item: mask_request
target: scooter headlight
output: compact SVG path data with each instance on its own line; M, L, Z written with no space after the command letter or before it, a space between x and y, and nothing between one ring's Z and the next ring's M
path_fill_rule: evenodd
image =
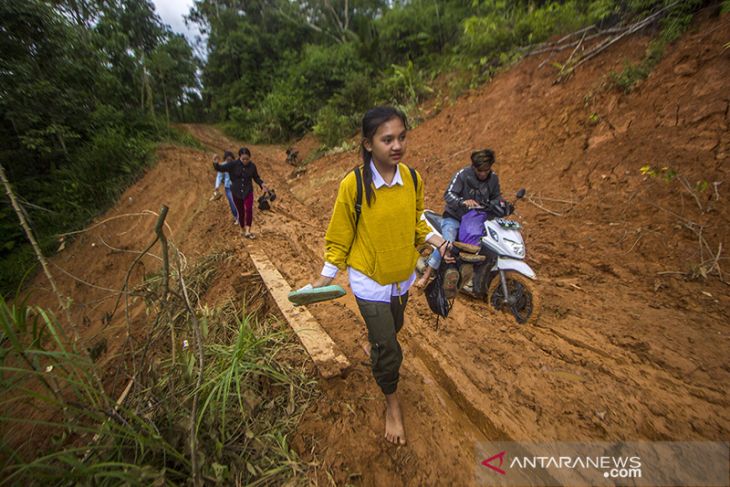
M508 242L513 251L516 255L520 257L524 257L525 253L525 248L524 244L513 241L508 239L504 239L505 242Z

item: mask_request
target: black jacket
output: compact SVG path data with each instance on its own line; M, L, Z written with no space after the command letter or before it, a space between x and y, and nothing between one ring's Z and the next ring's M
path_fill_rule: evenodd
M473 199L483 206L487 206L489 202L494 200L499 199L501 193L497 175L493 172L490 173L486 180L482 181L478 179L472 165L462 169L455 174L444 193L444 197L446 204L444 215L459 220L469 209L462 203L466 200Z
M253 190L252 181L255 181L261 188L264 182L259 176L256 166L252 161L245 165L239 160L234 160L223 164L213 163L215 170L222 172L228 172L231 179L231 191L233 197L242 199L247 197Z

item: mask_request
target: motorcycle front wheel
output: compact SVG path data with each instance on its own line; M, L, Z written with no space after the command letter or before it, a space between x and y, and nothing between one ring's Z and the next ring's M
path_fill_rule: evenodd
M505 271L504 274L510 299L510 303L505 303L503 290L500 275L495 276L489 286L486 296L487 301L498 311L510 312L519 324L534 324L539 316L541 303L540 298L533 281L514 271Z

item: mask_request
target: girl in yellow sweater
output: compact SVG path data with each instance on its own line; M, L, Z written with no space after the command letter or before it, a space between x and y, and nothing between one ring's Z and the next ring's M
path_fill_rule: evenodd
M386 398L385 438L395 444L406 444L402 414L396 393L402 359L402 351L396 335L402 327L409 289L415 280L415 266L418 256L416 248L426 241L437 247L443 255L451 245L435 233L429 233L429 228L420 218L424 208L423 183L418 173L401 162L406 152L407 119L403 113L393 107L375 107L363 116L361 150L363 165L352 171L342 180L326 235L325 262L321 275L312 284L314 288L329 285L339 270L347 270L352 291L368 330L369 351L373 375Z

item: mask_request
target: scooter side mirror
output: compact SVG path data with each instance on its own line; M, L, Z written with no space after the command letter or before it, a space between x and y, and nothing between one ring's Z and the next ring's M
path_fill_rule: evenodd
M523 198L526 192L525 188L522 188L517 192L516 197L518 199L519 199Z

